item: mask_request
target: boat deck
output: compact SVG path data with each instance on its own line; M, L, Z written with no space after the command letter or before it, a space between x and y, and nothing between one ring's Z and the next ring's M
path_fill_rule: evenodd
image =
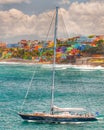
M93 115L89 114L72 114L74 115L67 113L69 114L55 114L51 115L53 114L43 113L35 113L31 114L24 114L26 115L30 116L28 115L33 116L37 116L50 117L64 118L95 118Z

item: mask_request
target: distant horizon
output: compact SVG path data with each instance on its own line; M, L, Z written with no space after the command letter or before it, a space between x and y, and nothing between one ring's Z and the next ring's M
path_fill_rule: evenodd
M28 40L33 41L37 41L35 40L42 41L46 41L45 39L44 40L42 39L20 39L17 41L12 42L2 41L0 39L0 43L12 44L16 44L22 40L25 40L30 41ZM80 36L80 37L84 37L88 38L90 36L104 36L104 34L98 35L91 34L89 35L84 36L86 35L78 35L72 36L65 38L57 38L60 39L65 39L72 38ZM50 41L49 40L53 41L53 39L49 39L47 41Z

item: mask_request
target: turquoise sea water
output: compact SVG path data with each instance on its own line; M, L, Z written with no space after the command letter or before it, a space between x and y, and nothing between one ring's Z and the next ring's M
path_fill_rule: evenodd
M26 101L23 108L24 112L29 112L44 111L49 112L50 104L50 94L51 94L50 90L52 83L52 73L51 66L40 65L16 64L0 64L0 130L104 130L104 119L102 119L96 122L83 123L71 124L44 124L29 122L25 122L19 117L17 113L22 110L20 109L22 104L33 74L35 71L35 75ZM55 105L61 107L83 107L90 111L94 113L98 111L104 118L104 68L98 67L95 68L91 67L74 67L68 66L62 65L64 66L57 66L56 73L56 77L55 98Z

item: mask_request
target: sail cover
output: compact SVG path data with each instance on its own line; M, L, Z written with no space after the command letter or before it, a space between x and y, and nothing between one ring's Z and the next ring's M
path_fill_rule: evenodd
M83 111L87 111L83 108L60 108L56 106L54 106L53 109L54 111L59 112L70 112Z

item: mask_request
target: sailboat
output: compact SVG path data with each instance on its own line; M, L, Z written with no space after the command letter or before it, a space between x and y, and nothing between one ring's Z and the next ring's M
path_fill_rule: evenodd
M84 108L60 108L54 105L54 97L55 81L55 70L56 54L56 44L57 40L56 42L57 35L58 19L58 8L60 7L56 7L55 25L54 34L54 50L53 67L53 82L51 90L51 98L50 113L38 112L30 114L26 114L22 112L18 113L23 119L23 120L28 121L33 121L41 123L62 123L79 122L84 122L93 121L97 121L96 115L95 117L94 115L89 113L85 114L80 114L86 111Z

